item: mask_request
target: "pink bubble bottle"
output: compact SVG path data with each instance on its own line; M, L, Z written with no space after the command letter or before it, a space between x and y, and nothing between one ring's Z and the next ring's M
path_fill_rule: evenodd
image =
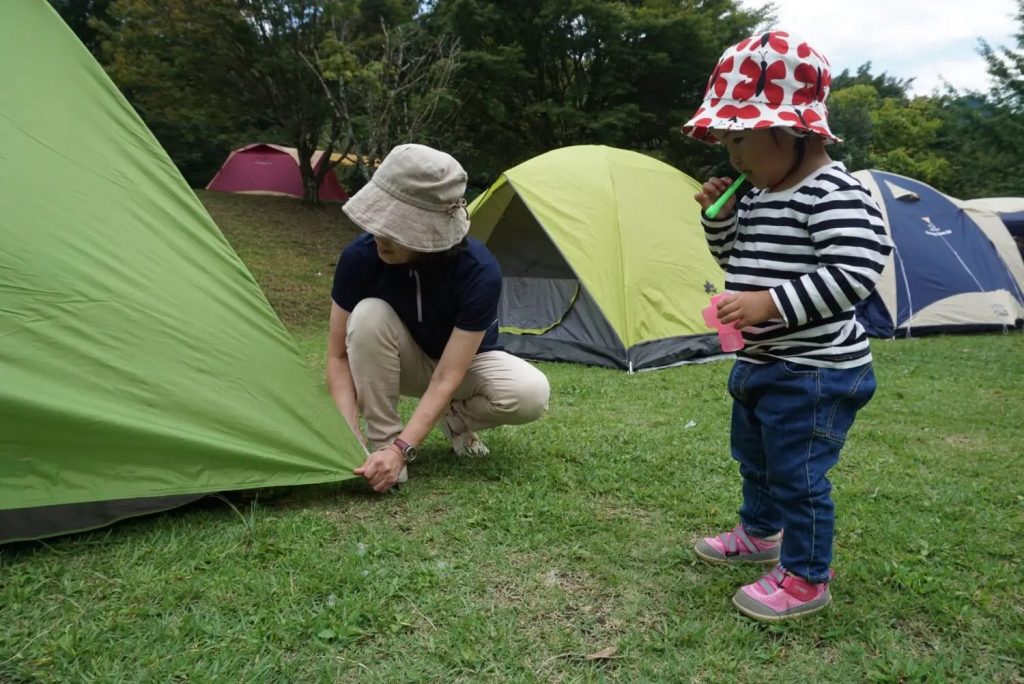
M722 351L728 353L734 352L743 348L745 344L741 331L735 328L733 324L724 324L719 321L717 313L717 304L730 294L728 293L720 293L712 296L710 305L701 311L705 322L708 327L717 330L720 344Z

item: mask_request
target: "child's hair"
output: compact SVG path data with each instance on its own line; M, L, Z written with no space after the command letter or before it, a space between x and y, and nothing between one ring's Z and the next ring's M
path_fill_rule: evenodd
M795 172L803 162L806 155L809 136L814 134L795 134L795 143L794 148L795 154L795 158L793 163L787 172L787 176ZM779 130L786 131L787 135L790 129L779 127L772 127L769 130L777 146L779 146Z

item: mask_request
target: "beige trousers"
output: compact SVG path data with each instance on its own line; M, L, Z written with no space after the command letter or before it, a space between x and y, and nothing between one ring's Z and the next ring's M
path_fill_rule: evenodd
M360 301L350 314L347 326L347 353L357 395L358 408L366 423L368 441L378 444L388 443L399 435L403 427L397 408L400 396L421 397L426 390L437 363L416 344L408 329L391 307L381 299L369 298ZM488 351L476 354L463 381L454 394L450 409L443 418L456 432L473 431L509 424L522 424L538 419L546 411L550 389L546 376L527 362L503 351Z

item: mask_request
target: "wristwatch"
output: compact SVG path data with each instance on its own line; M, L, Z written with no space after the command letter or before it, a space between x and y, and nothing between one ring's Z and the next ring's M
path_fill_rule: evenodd
M396 438L392 444L399 449L406 464L415 460L418 455L418 448L410 444L399 438Z

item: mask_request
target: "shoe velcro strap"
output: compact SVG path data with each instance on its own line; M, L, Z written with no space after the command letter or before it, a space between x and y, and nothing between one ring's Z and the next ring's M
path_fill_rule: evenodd
M731 531L723 535L723 544L726 549L726 556L733 556L738 555L742 552L738 548L737 541L742 542L750 553L754 553L758 550L741 525L739 525Z

